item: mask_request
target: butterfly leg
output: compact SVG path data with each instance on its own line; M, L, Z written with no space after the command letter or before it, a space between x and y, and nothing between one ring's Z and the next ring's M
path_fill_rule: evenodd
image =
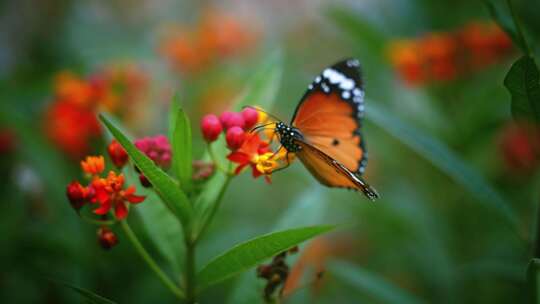
M272 171L272 174L276 172L280 171L290 166L289 156L289 152L287 152L285 156L287 163L287 164L283 166ZM274 154L275 156L277 153L281 148L279 149Z

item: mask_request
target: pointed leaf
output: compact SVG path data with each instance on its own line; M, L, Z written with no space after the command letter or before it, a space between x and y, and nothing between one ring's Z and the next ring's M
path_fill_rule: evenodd
M368 101L367 113L366 117L378 126L402 142L434 165L462 186L473 195L482 203L488 207L496 210L516 228L517 218L509 204L480 174L461 159L443 143L434 138L407 124L396 116L392 115L391 111L372 101Z
M540 76L538 68L535 63L533 58L527 56L523 56L514 63L504 80L504 84L511 94L511 107L514 118L525 118L539 122L540 122Z
M411 304L424 303L419 299L415 298L413 295L402 289L394 285L375 274L362 269L355 265L346 262L338 261L330 262L329 272L338 278L348 283L357 290L367 295L378 303L388 303Z
M78 293L92 304L114 304L116 303L106 298L96 294L86 289L81 288L64 282L60 283Z
M192 137L190 121L186 114L181 108L177 107L178 102L174 102L170 110L175 113L171 142L172 142L172 146L173 168L183 190L188 193L191 191L192 185ZM179 97L175 97L176 100Z
M129 141L125 135L104 116L100 114L100 118L105 125L127 152L136 165L148 179L153 186L153 188L163 200L174 215L178 218L185 230L190 220L192 212L191 206L184 192L178 187L177 183L160 168L156 166L152 160L151 160L139 150Z
M237 245L208 263L199 273L197 277L200 290L229 278L249 269L278 254L304 241L321 234L329 231L336 226L312 226L292 229L276 232L261 236Z

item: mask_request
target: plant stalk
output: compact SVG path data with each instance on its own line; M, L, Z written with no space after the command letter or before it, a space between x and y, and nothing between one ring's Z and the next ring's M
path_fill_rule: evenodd
M186 299L188 304L192 304L196 303L196 276L195 269L196 259L195 254L196 242L190 239L186 239L186 276L185 280L186 284Z
M140 242L134 233L131 229L126 220L120 222L123 229L128 238L139 254L151 269L161 281L177 298L185 300L186 296L182 290L177 286L173 282L162 270L154 260L149 254Z

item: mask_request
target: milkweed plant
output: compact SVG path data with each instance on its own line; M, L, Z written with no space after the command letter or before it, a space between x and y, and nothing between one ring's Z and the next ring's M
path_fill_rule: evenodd
M160 135L132 140L119 124L105 114L100 115L101 122L111 135L105 154L87 156L80 164L85 179L71 182L66 188L68 200L81 219L96 226L99 244L106 249L112 248L120 241L126 240L168 290L179 299L189 303L197 303L198 296L209 287L249 270L253 271L253 278L266 279L266 287L260 296L269 302L279 298L278 287L282 287L287 277L288 267L285 263L287 253L296 252L298 244L335 228L330 225L307 226L272 232L238 244L214 258L200 269L196 268L197 248L219 210L230 182L237 176L245 172L257 180L260 176L267 183L271 183L271 172L294 160L294 155L285 153L285 149L278 150L272 145L273 133L272 123L267 114L259 109L238 104L236 111L225 111L219 115L207 114L199 122L200 132L192 132L189 118L179 105L178 96L171 102L168 136ZM161 209L160 219L168 224L181 227L181 233L172 236L181 246L178 251L164 250L173 268L182 269L181 279L170 276L145 247L129 224L132 209L152 205ZM202 136L207 146L205 155L196 156L192 154L192 136ZM261 263L270 258L274 258L272 263L265 265ZM150 237L164 237L158 232ZM266 126L255 131L256 126ZM139 213L144 217L145 210Z

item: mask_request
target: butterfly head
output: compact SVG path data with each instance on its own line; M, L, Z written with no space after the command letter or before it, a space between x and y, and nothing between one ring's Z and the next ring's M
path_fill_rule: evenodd
M278 122L276 125L275 130L279 137L280 142L287 151L293 153L297 152L301 150L301 146L295 143L298 140L303 140L303 136L301 132L297 128L289 126L282 122Z

